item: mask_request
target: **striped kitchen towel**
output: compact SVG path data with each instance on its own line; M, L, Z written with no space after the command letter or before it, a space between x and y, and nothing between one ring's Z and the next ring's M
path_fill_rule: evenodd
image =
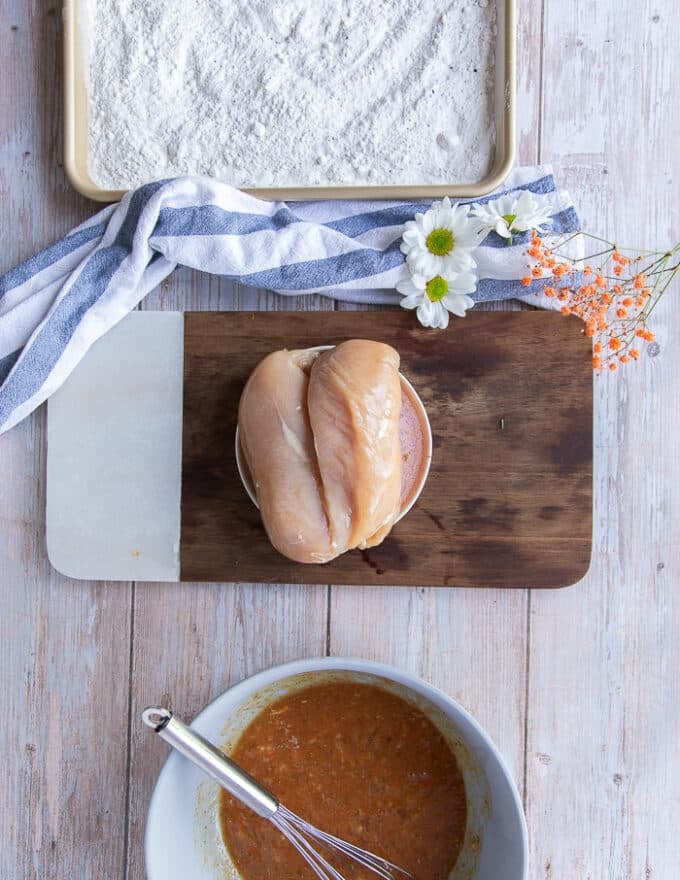
M263 201L209 178L185 177L151 183L127 194L119 204L107 207L58 242L0 277L0 434L22 420L61 385L92 344L119 321L180 264L229 278L242 284L290 295L317 292L335 299L365 304L397 304L401 298L394 288L408 273L399 246L404 224L428 203L345 201L289 203ZM479 282L473 298L477 301L519 298L545 306L520 280L527 272L527 234L516 235L512 246L492 231L475 252ZM554 234L578 231L579 221L568 195L557 189L549 167L517 168L499 191L475 201L480 203L512 191L531 190L549 210Z

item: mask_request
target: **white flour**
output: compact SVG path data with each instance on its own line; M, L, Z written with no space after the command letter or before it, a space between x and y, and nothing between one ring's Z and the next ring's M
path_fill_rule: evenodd
M89 142L91 175L96 183L106 188L128 188L162 176L190 173L210 174L235 185L391 184L465 182L481 179L491 166L494 152L493 94L496 9L494 0L89 0Z

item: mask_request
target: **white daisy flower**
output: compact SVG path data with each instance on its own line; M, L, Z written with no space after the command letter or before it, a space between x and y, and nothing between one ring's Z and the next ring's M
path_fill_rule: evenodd
M550 223L550 209L548 205L541 205L537 198L529 191L523 190L519 196L507 195L483 204L475 204L472 208L471 215L479 219L488 231L493 230L500 236L512 242L513 234L539 228Z
M397 285L397 289L404 297L399 304L405 309L416 309L417 316L422 326L445 330L449 322L449 312L460 317L465 317L466 310L474 306L474 302L469 295L476 289L477 277L471 272L464 272L453 276L446 277L439 275L430 278L416 273Z
M447 276L466 271L476 266L471 253L479 244L484 231L480 222L469 218L470 205L451 205L449 198L445 198L440 202L433 202L429 210L424 213L416 213L413 221L406 222L401 248L412 272L432 278L438 275Z

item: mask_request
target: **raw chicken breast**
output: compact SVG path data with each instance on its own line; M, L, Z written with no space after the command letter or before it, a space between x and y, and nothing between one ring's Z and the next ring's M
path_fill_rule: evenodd
M268 356L255 369L243 392L239 408L240 442L253 479L264 526L275 549L297 562L324 563L351 548L373 546L384 539L399 513L402 463L399 430L401 391L398 353L386 344L352 339L317 357L308 351L279 351Z
M308 375L304 368L306 352L284 351L273 352L259 364L251 375L241 396L238 418L240 442L253 480L264 526L272 545L283 554L296 561L310 563L327 561L335 556L330 537L307 408Z
M399 436L399 419L401 408L401 391L398 353L388 345L366 340L351 340L321 354L312 366L308 397L309 413L331 532L335 543L344 548L369 547L380 542L390 529L399 511L402 460Z

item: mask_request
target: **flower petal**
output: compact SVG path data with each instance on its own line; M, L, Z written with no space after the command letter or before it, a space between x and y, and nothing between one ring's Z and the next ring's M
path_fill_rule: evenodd
M434 327L437 325L434 322L436 317L433 303L429 299L425 297L418 307L417 310L417 318L424 327Z
M424 296L422 293L415 293L404 297L400 302L400 307L407 309L413 309L418 307L422 303Z
M507 195L500 198L497 202L496 209L500 216L516 213L519 211L521 205L522 195L532 195L526 191L522 191L519 197L511 195Z
M414 295L419 295L422 291L418 290L414 284L411 278L407 278L400 282L396 286L396 290L401 294L405 296Z
M404 242L411 246L417 246L424 242L424 238L421 232L416 227L405 231L402 237Z
M436 327L443 330L447 328L449 323L449 311L439 302L435 304L436 308L435 313Z
M476 218L485 223L485 225L494 223L497 215L486 206L475 204L469 215Z
M424 293L426 289L426 284L429 279L424 275L417 273L411 273L411 281L415 290L418 292Z
M471 251L455 249L451 254L444 258L441 258L441 263L437 271L431 274L441 274L447 278L469 270L477 266L471 254Z
M473 249L478 246L482 229L477 221L466 220L464 224L459 229L455 237L455 244L457 249Z
M407 258L413 273L429 278L433 277L439 273L439 267L443 258L438 257L426 250L422 251L412 251Z
M453 314L459 317L464 317L467 309L472 307L474 305L474 301L469 296L448 293L441 301L445 308L449 310Z
M476 275L470 272L463 272L451 279L447 279L449 282L449 288L452 293L464 295L473 292L476 288L478 279L477 279Z

